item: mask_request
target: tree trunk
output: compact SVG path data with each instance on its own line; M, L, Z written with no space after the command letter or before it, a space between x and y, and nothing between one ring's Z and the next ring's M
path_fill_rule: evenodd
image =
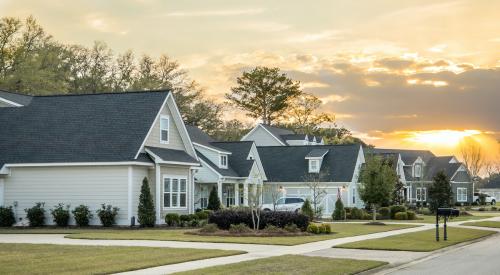
M376 211L375 204L372 204L372 220L375 221L376 221Z

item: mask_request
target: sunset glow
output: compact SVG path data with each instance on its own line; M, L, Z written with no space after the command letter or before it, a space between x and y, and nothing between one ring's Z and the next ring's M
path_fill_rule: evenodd
M416 143L430 145L436 145L448 147L455 147L466 137L476 136L481 134L481 131L475 130L466 130L462 131L452 130L436 130L434 131L420 131L412 133L410 137L406 138L409 141Z

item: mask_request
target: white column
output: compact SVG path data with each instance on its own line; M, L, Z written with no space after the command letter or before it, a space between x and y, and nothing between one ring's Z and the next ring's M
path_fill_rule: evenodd
M243 185L243 204L244 206L248 206L248 191L249 193L248 187L248 183L245 182Z
M4 197L5 191L5 186L4 188L5 182L3 178L0 178L0 206L4 206L5 201Z
M161 224L161 175L160 166L161 165L157 164L155 166L155 174L156 186L155 190L156 198L156 218L157 224Z
M127 206L128 218L128 222L131 222L132 214L133 208L132 210L133 191L133 168L134 167L130 166L128 168L128 199Z
M223 199L222 196L222 181L220 178L217 183L217 188L219 200L220 200L221 204L225 205L223 201L221 200Z
M235 189L234 193L235 199L235 206L239 206L240 204L239 188L239 183L236 183L234 187Z

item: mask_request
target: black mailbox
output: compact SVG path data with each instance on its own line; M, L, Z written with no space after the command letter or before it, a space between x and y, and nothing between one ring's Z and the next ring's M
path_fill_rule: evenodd
M459 210L451 208L438 208L437 213L438 216L451 217L458 217L459 215Z

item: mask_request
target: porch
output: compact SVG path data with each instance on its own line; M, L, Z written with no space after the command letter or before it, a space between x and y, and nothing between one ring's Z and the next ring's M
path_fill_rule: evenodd
M253 199L257 199L259 204L263 203L262 196L263 192L262 187L263 186L262 182L243 182L236 180L226 180L224 181L212 182L208 183L202 182L195 182L194 209L206 209L208 205L209 195L212 189L215 188L222 205L225 207L240 206L249 206L249 202Z

